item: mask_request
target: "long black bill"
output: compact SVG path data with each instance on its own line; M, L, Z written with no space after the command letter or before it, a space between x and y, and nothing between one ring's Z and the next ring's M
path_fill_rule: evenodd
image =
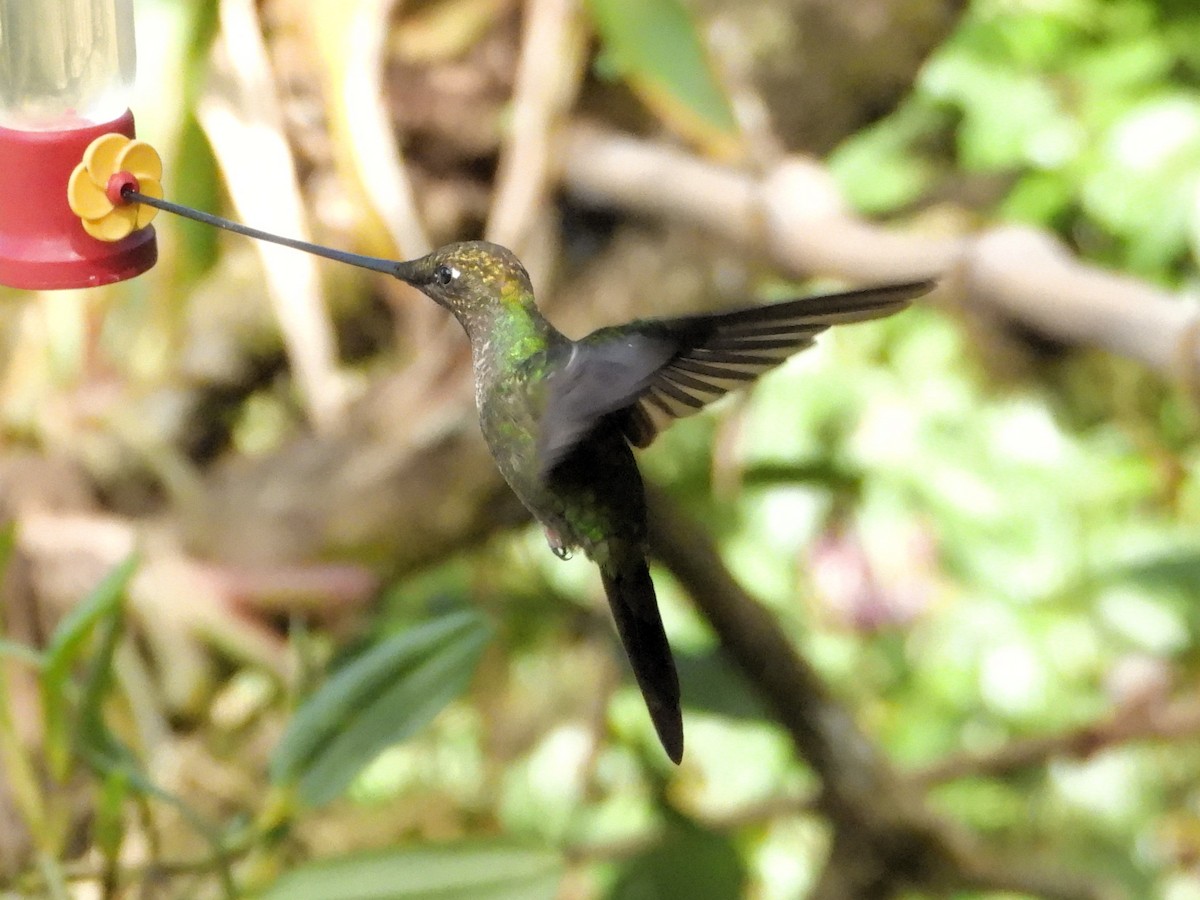
M390 275L408 282L406 275L411 269L408 263L352 253L305 241L281 236L254 228L220 217L162 199L148 196L132 189L124 189L121 195L130 201L140 203L209 225L227 230L245 236L274 243L358 267Z

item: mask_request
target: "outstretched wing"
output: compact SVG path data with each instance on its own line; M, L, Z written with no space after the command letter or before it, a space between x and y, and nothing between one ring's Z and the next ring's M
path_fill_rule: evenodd
M831 326L880 318L905 308L907 301L932 289L934 281L919 281L800 299L708 315L639 320L626 325L601 329L576 342L563 346L549 383L546 408L541 419L538 448L541 472L548 473L606 416L615 414L627 438L636 446L645 447L673 420L692 414L725 393L748 384L764 372L812 344L816 335Z

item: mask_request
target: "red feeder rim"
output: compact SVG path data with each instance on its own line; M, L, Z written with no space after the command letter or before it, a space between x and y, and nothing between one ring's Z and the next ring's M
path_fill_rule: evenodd
M0 285L33 290L92 287L131 278L151 268L158 258L154 227L145 227L112 244L92 237L84 231L79 217L69 208L66 183L93 139L114 131L133 138L135 134L133 115L128 110L112 122L53 132L20 131L0 127L0 171L9 172L9 185L0 191Z

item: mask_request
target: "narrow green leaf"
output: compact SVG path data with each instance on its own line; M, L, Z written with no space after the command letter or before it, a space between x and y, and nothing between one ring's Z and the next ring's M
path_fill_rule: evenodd
M291 721L272 759L272 774L275 781L287 781L304 769L325 744L343 725L346 716L354 712L363 701L377 696L382 690L449 640L478 622L478 618L470 612L458 612L401 632L366 651L331 675L327 681L304 702Z
M45 652L41 676L41 688L46 734L45 744L52 773L60 779L66 775L73 743L68 730L68 683L72 668L79 660L89 637L98 622L118 617L125 590L137 567L138 561L135 553L119 564L104 577L94 590L62 619L52 634Z
M100 633L94 653L88 664L82 688L82 695L75 718L74 741L76 747L82 742L106 748L109 735L103 723L102 705L112 683L114 654L124 625L123 606L119 604L113 608L108 616L98 622Z
M590 0L589 7L604 48L605 59L648 106L671 126L720 155L734 155L738 150L740 136L729 100L717 79L694 21L679 0Z
M550 850L511 844L510 843L468 843L406 848L387 852L355 855L316 862L286 873L259 900L460 900L551 900L556 896L563 872L561 856Z
M390 686L356 718L353 724L327 744L320 756L314 759L298 785L301 798L312 805L321 805L334 799L348 786L358 772L386 747L409 737L425 726L451 701L465 690L479 660L487 635L478 632L444 648Z
M315 806L331 801L346 788L358 772L384 748L406 738L425 726L443 707L465 690L491 632L475 612L456 612L409 630L376 646L339 671L301 706L282 738L271 763L271 777L276 783L297 784L302 800Z
M98 801L95 807L95 822L93 828L96 843L108 865L115 867L116 863L125 834L124 811L126 798L129 792L130 785L125 773L119 770L115 770L104 777L98 791Z
M189 173L189 178L178 178L171 200L203 210L220 210L220 192L221 178L212 148L194 115L189 114L183 120L179 135L177 154L172 167L176 171ZM218 255L219 230L182 217L173 217L172 224L179 235L181 279L187 281L199 280L215 263Z
M176 178L169 194L174 201L204 210L219 211L221 200L220 186L222 181L213 151L195 115L198 100L208 80L210 50L219 30L218 4L196 3L188 6L184 55L181 105L185 113L181 123L175 158L168 167L169 172L188 173L187 178ZM216 263L218 249L218 230L180 217L175 217L172 223L180 237L179 246L180 278L186 282L198 279Z
M79 603L61 620L51 636L46 650L47 678L65 677L65 673L78 658L85 641L96 623L112 613L119 606L125 590L137 567L138 560L135 553L126 559L111 570L84 600Z

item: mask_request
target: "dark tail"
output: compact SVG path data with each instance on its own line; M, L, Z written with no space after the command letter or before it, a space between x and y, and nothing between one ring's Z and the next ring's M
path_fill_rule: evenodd
M640 555L634 555L622 563L601 569L602 580L619 634L659 738L669 758L677 764L681 761L684 743L678 677L658 609L654 588L645 559Z

